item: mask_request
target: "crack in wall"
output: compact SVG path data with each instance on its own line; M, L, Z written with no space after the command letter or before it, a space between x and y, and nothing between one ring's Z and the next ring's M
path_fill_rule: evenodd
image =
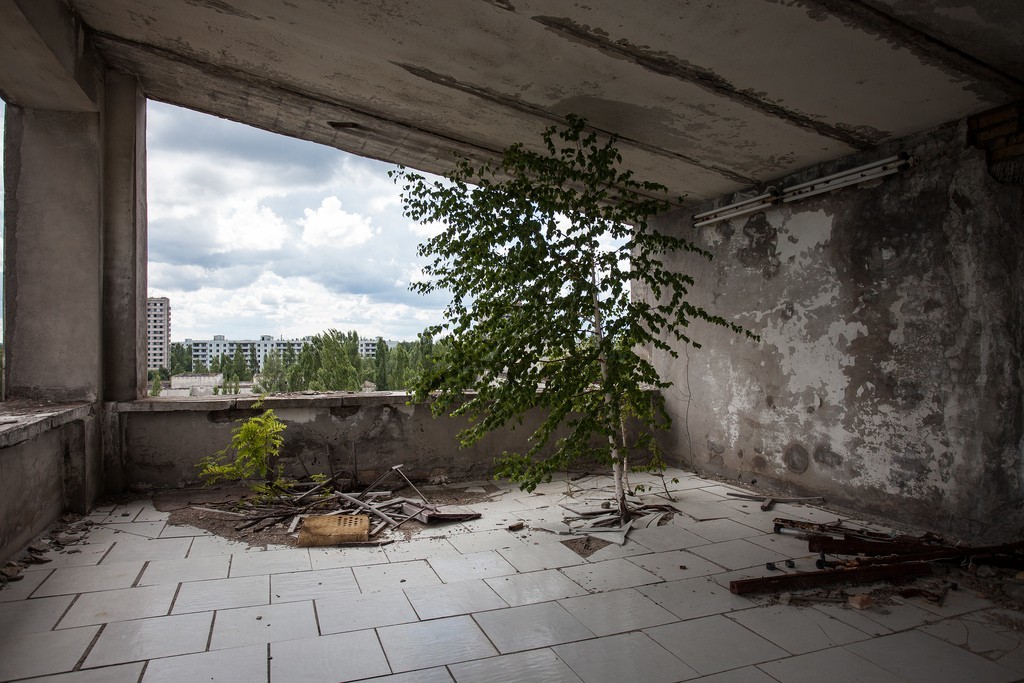
M545 119L559 125L566 125L566 118L535 105L477 86L459 81L449 75L437 73L425 68L405 63L391 62L412 75L425 79L432 83L453 89L500 106ZM644 151L661 156L676 159L710 172L732 181L747 185L756 185L758 181L732 170L679 153L668 150L610 131L599 128L588 120L588 127L603 134L614 135L621 141Z
M611 56L628 61L655 73L693 84L717 96L723 96L735 102L804 129L835 140L859 150L869 149L890 135L885 132L863 127L853 129L849 126L828 124L803 113L789 109L747 90L742 90L727 80L712 71L673 56L642 49L623 40L613 41L603 32L577 23L570 19L545 16L536 16L531 18L555 33Z

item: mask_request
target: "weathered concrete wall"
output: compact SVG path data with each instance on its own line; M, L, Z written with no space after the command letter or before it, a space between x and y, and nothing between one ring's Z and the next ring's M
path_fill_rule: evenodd
M84 512L96 493L100 480L100 473L89 456L93 425L92 408L87 404L72 405L34 404L26 402L4 402L0 423L0 564L12 556L65 510Z
M525 449L527 437L539 423L539 413L530 415L515 431L495 431L473 447L460 450L456 434L468 425L465 421L445 417L434 419L426 405L409 406L406 394L340 394L268 399L266 403L287 426L282 453L287 475L306 476L310 473L349 472L356 466L360 481L368 482L395 464L404 464L403 472L416 481L445 476L452 479L481 478L493 475L495 459L505 450ZM255 399L210 398L202 399L158 399L119 404L123 430L123 464L128 487L174 486L197 481L196 462L225 447L238 420L260 413L248 408Z
M1020 187L999 184L988 175L984 153L966 146L966 125L961 122L779 182L782 187L888 156L901 148L917 156L919 164L898 175L695 230L688 211L663 217L661 228L690 235L717 255L710 264L679 256L675 265L695 275L694 301L760 334L760 344L706 325L691 331L704 348L654 358L663 375L676 383L665 395L676 422L666 440L667 452L702 469L825 496L827 500L969 537L1010 538L1021 530L1024 483L1024 363L1024 193Z

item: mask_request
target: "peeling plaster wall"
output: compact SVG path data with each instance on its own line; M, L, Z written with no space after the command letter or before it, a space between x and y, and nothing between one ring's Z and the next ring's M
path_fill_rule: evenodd
M540 413L530 414L515 431L503 430L491 434L473 447L460 450L456 434L468 425L463 419L433 418L427 405L408 406L406 395L341 395L306 398L268 398L267 404L287 426L281 458L287 475L299 477L312 473L351 472L355 463L360 480L368 482L395 464L405 464L403 471L416 481L445 476L454 480L492 476L495 458L506 450L524 449L527 436L538 426ZM178 486L197 481L196 463L228 444L235 421L260 413L247 407L253 400L235 402L230 400L196 402L157 400L122 404L124 471L127 486L135 488Z
M703 349L680 349L678 359L659 353L653 357L663 376L675 383L665 394L675 424L664 440L667 453L700 469L824 497L832 502L972 538L1003 539L1015 537L1024 521L1021 496L1024 489L1024 363L1024 190L995 182L988 174L983 152L965 146L966 126L962 122L803 173L778 184L783 187L888 156L901 149L916 155L919 165L894 176L695 230L690 216L711 204L661 217L660 228L690 236L716 254L710 263L679 255L673 265L695 276L694 301L762 336L759 344L705 324L690 330ZM742 197L718 201L723 206Z

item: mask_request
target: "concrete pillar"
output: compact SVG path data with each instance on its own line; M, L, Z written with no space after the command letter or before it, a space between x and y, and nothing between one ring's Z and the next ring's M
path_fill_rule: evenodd
M4 172L6 193L5 198L4 340L6 353L5 384L6 397L56 401L96 401L101 397L102 289L102 154L101 115L97 112L74 112L34 109L8 104L6 111Z
M147 269L146 188L146 100L134 76L108 71L106 79L104 123L103 233L103 394L106 401L132 400L146 396L147 387L146 324Z

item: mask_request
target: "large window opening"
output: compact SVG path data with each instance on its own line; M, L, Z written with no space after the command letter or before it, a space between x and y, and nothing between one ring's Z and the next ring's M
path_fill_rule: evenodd
M148 231L149 249L146 331L151 395L193 395L199 393L361 389L405 390L416 370L433 352L433 343L421 334L427 326L439 322L445 301L441 296L425 297L408 290L425 264L415 251L428 229L402 216L399 190L387 175L392 165L161 103L149 102L147 116Z

